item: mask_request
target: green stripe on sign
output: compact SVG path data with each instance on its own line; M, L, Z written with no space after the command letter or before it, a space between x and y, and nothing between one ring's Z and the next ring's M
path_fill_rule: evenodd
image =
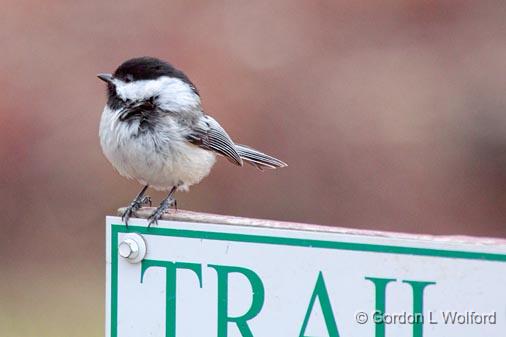
M117 337L117 330L118 280L118 233L124 233L133 232L141 234L190 238L197 239L240 242L262 244L291 246L328 249L354 251L421 256L462 259L502 262L506 262L506 254L436 249L361 243L357 243L296 238L279 237L263 235L242 234L236 233L224 233L194 230L167 228L150 228L138 226L129 226L128 229L123 225L113 223L111 233L111 325L110 329L111 337Z

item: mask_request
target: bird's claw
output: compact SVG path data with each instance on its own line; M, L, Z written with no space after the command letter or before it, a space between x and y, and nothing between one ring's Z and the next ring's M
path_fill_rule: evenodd
M141 205L148 205L149 203L149 207L152 207L152 201L150 196L145 196L140 202Z
M170 209L171 206L175 206L177 210L177 202L175 198L171 197L172 198L165 199L155 211L149 216L148 221L148 229L153 224L157 225L159 220L165 212L166 210Z
M125 226L128 227L128 222L130 218L133 214L135 212L134 207L133 208L131 204L125 211L122 216L121 218L123 223L125 223Z
M126 227L128 227L128 222L131 216L135 215L135 212L141 208L143 206L149 204L151 208L152 201L151 203L151 197L147 196L144 197L140 199L136 199L129 205L125 211L122 216L122 220L125 224Z

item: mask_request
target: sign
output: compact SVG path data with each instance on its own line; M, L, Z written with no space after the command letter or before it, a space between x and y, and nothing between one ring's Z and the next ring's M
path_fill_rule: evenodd
M112 337L158 336L163 337L460 337L472 336L506 337L506 243L500 240L466 240L366 232L353 232L316 226L250 221L221 221L227 224L179 221L159 221L158 227L146 228L147 221L133 218L127 230L118 217L107 217L107 272L106 335Z

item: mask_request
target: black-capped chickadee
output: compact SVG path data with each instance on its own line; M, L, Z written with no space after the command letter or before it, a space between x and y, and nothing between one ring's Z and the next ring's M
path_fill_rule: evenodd
M99 78L107 83L107 103L102 113L99 133L102 149L107 158L121 175L138 180L144 187L123 214L123 221L128 225L128 220L147 200L144 194L149 186L157 190L170 190L169 194L149 218L149 226L157 221L168 208L175 204L174 194L176 190L188 190L189 186L200 182L210 171L215 162L216 154L222 155L235 165L242 166L244 161L260 169L267 168L273 169L287 166L284 162L244 145L235 144L217 121L203 112L199 92L186 75L168 63L153 57L142 57L128 60L119 66L113 74L98 74Z

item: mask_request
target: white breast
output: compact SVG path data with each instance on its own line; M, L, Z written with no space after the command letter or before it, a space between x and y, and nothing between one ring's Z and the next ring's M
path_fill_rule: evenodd
M148 185L156 189L166 190L178 185L180 190L187 190L190 186L199 182L208 175L215 162L215 157L214 153L200 148L182 139L180 127L171 120L170 116L164 117L164 123L160 123L154 132L138 133L138 121L133 121L129 123L118 121L117 116L107 105L102 114L99 133L102 149L107 158L121 175L138 180L142 184Z

